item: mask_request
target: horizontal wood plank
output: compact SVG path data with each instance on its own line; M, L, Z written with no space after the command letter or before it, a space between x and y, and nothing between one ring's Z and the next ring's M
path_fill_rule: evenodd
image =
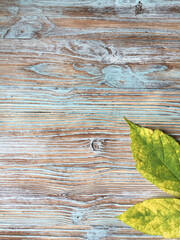
M159 42L162 38L167 41L171 43L175 41L179 44L180 28L180 24L179 18L176 19L172 18L164 19L150 18L146 19L130 18L116 18L110 19L88 18L80 17L82 18L72 17L54 17L50 16L48 17L40 16L36 17L26 16L21 17L2 17L0 23L0 38L12 39L53 38L61 37L72 38L72 36L85 39L97 39L99 40L103 38L110 39L114 38L120 40L120 39L130 41L136 44L137 43L141 44L141 41L150 46L152 46L156 41ZM146 40L151 37L151 42ZM165 48L163 43L160 48Z
M78 18L82 17L89 18L87 17L102 18L127 17L131 18L135 16L139 18L151 18L149 17L158 18L163 18L167 19L168 17L179 18L180 13L179 6L179 2L176 0L158 0L146 0L142 1L130 0L110 0L106 1L98 0L91 1L87 0L76 0L78 1L71 0L67 1L51 0L52 1L44 0L8 0L8 2L1 0L0 3L0 12L1 16L28 16L26 15L35 16L55 16L78 17Z

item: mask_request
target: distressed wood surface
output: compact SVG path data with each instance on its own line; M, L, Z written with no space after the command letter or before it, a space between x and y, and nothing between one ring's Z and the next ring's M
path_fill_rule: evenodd
M140 2L133 0L93 0L65 0L0 0L0 183L0 240L57 240L90 240L163 239L160 237L143 234L130 228L114 217L136 203L154 197L159 198L167 195L145 179L137 172L130 148L129 128L123 120L123 116L143 126L162 130L180 141L180 81L180 2L173 0L148 0Z

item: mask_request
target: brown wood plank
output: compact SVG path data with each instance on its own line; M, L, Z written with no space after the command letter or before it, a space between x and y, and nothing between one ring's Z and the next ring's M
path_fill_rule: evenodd
M180 23L179 18L176 19L172 18L164 19L150 18L146 19L131 18L115 18L111 19L89 18L79 17L81 18L73 17L64 17L40 16L36 17L28 16L21 17L2 17L0 23L0 38L13 39L52 38L63 37L68 38L74 36L79 38L88 39L101 39L108 38L123 39L140 41L144 41L148 38L151 38L151 41L146 42L146 44L152 44L156 41L160 41L162 39L168 41L179 40L180 27Z

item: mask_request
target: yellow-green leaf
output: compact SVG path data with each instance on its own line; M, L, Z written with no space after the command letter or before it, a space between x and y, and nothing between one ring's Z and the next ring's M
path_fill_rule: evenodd
M119 216L117 218L121 220L126 224L137 230L138 230L147 234L156 235L160 235L164 237L165 238L176 238L180 237L180 199L172 198L168 198L170 199L153 199L147 200L141 203L139 203L132 207L127 210L126 212Z
M126 119L130 127L130 136L132 141L131 148L133 153L133 157L137 164L136 165L137 170L148 180L161 189L170 194L180 197L180 145L171 137L159 130L152 130L147 128L139 127L138 125L134 124Z

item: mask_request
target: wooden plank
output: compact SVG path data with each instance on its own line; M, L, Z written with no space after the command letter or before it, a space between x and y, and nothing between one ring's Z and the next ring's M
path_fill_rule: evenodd
M175 18L179 18L180 13L179 6L179 1L175 0L158 0L147 0L141 1L133 0L129 1L125 0L110 0L106 1L98 0L92 1L86 0L76 1L72 0L66 1L52 0L54 1L42 0L20 0L22 1L14 0L8 0L8 2L1 0L0 3L0 12L1 16L39 16L51 16L82 17L108 18L121 17L132 17L136 16L139 18L150 18L148 17L167 18L171 17Z
M2 78L11 79L16 82L25 80L27 84L39 83L42 86L57 86L74 88L77 87L89 87L93 81L94 87L113 87L121 89L130 89L134 88L139 89L160 89L179 88L179 83L178 79L179 73L179 59L180 55L179 46L179 40L171 38L163 41L163 48L161 42L158 38L150 44L142 39L139 40L121 37L123 38L108 40L64 40L59 39L47 40L8 40L1 42L1 47L0 51L1 57L1 64L0 74ZM69 73L65 76L67 69ZM3 70L6 66L6 71ZM122 77L118 78L120 74Z
M26 16L24 17L2 17L0 24L0 28L1 38L18 39L46 38L69 37L75 36L79 38L80 37L84 39L98 39L111 38L119 39L125 38L138 41L147 39L148 36L152 39L151 42L146 42L146 44L153 44L152 40L158 40L162 39L167 40L174 40L178 41L180 33L180 23L179 19L170 18L166 19L162 19L150 18L146 19L130 18L101 19L97 18L57 17L36 17ZM111 37L110 32L112 35Z
M173 0L159 1L143 0L142 5L136 1L99 1L86 1L29 0L17 1L11 0L7 2L0 0L0 147L0 239L5 240L91 240L162 239L161 237L142 234L130 228L114 217L133 205L149 198L169 196L146 180L137 172L130 148L129 128L123 119L123 115L142 126L163 130L180 141L179 103L180 99L180 52L179 3Z

